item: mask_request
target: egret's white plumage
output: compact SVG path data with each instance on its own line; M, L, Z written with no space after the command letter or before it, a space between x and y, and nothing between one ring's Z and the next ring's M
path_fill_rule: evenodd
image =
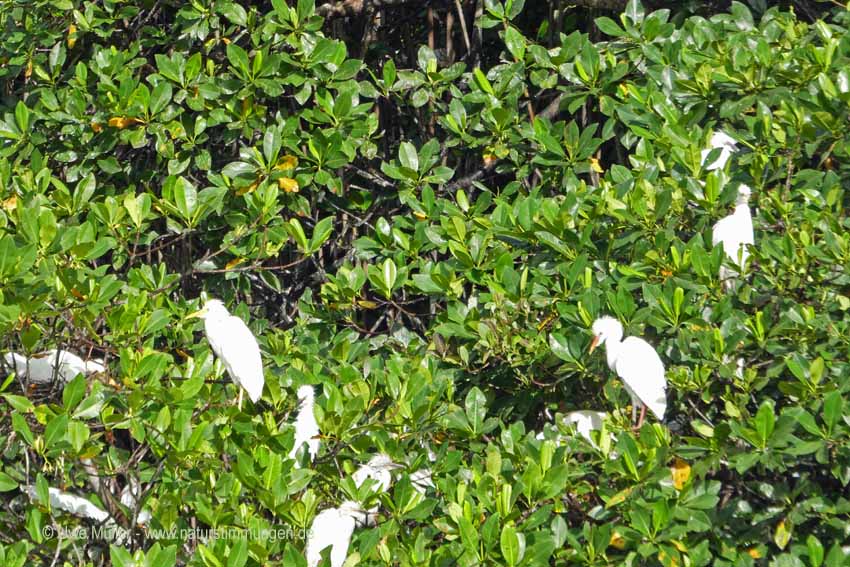
M5 364L13 370L20 379L28 379L29 383L40 384L47 384L53 382L55 377L66 383L74 379L78 374L89 375L95 373L105 372L105 367L102 362L93 360L85 361L75 354L64 350L51 349L28 358L17 353L11 352L4 355Z
M623 339L623 328L620 322L608 316L597 319L593 324L594 339L591 345L591 352L597 344L605 344L608 367L617 373L622 380L625 388L633 399L633 410L640 402L662 421L666 410L666 382L664 365L655 349L643 339L631 336Z
M410 473L409 477L411 484L416 491L424 495L429 488L434 488L435 486L432 476L432 472L430 468L422 468Z
M591 435L591 431L602 429L604 420L607 418L608 414L604 412L589 410L577 410L569 413L563 416L563 424L570 426L574 426L577 433L583 437L595 447L596 445ZM537 440L542 440L546 437L542 431L536 435ZM563 442L563 437L559 434L556 438L556 442L560 443Z
M122 505L128 508L131 514L135 513L138 501L142 494L140 483L135 479L131 479L121 492L119 500ZM143 508L137 512L136 521L137 525L145 525L151 520L151 512L147 508Z
M748 203L751 193L750 188L744 184L740 184L733 213L721 219L714 225L712 233L712 245L722 244L723 250L733 265L733 268L723 264L720 268L719 277L727 290L734 289L736 276L744 270L749 255L748 246L754 245L754 232L751 213Z
M51 487L49 487L48 491L51 508L72 514L78 517L92 520L98 523L102 523L111 520L109 513L82 497ZM36 489L30 485L26 490L32 500L36 498Z
M306 443L311 462L318 453L320 440L318 439L319 429L314 413L315 395L313 386L306 385L300 387L297 393L300 406L297 416L294 423L295 431L295 436L294 445L289 455L290 458L295 458L298 450Z
M315 517L311 526L305 552L308 567L317 567L321 560L321 551L330 546L330 561L331 567L342 567L346 559L351 539L356 523L356 519L363 511L358 503L351 501L344 501L339 507L327 509L321 512Z
M207 301L200 311L191 315L203 318L206 336L214 353L223 363L233 381L241 387L239 398L241 405L242 390L248 393L249 398L255 403L261 398L264 383L263 366L258 342L244 321L238 317L231 315L220 300L212 299Z
M708 171L719 169L723 169L731 157L732 153L737 149L736 141L725 133L721 132L715 132L710 139L710 148L701 151L701 157L703 165ZM720 149L720 155L711 163L706 165L706 160L713 149Z
M360 488L368 478L374 481L371 488L372 492L376 493L382 493L388 490L393 481L392 470L400 468L400 465L396 463L387 455L383 453L379 453L371 458L368 462L359 468L352 474L352 478L356 486ZM377 505L364 511L361 515L357 516L358 525L373 526L375 524L379 506Z
M358 489L367 479L371 479L376 482L372 485L373 492L384 492L388 490L392 482L392 470L399 468L400 465L396 464L388 455L381 453L372 458L353 473L352 477Z

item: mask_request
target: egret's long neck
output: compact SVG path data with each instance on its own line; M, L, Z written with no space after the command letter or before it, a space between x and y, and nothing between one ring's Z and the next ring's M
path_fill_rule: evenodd
M611 370L615 370L615 364L620 352L622 341L621 337L610 337L605 341L607 364Z

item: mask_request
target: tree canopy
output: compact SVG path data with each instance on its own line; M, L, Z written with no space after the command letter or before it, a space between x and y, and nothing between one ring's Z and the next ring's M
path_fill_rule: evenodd
M838 2L732 3L481 0L430 1L198 0L10 0L0 5L0 561L3 565L306 566L305 541L318 514L352 500L370 511L354 530L345 566L602 565L837 567L850 563L850 218L850 12ZM594 319L608 314L651 344L666 366L666 414L633 427L629 395L601 352L589 353ZM259 402L235 406L238 389L216 360L195 313L207 298L218 298L251 329L261 348L266 383ZM749 187L755 242L732 285L719 277L731 264L712 228L732 211L742 185ZM313 385L320 444L315 459L294 445L299 387ZM40 381L17 368L11 352L31 361L59 360L59 348L90 362ZM351 478L360 467L382 453L394 462L388 486ZM581 436L568 421L579 409L606 412L600 428ZM720 131L735 141L727 156L710 141Z

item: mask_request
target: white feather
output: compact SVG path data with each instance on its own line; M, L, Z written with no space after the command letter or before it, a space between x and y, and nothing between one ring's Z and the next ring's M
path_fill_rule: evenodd
M733 266L721 265L719 276L727 290L733 289L737 275L743 271L749 257L748 247L755 244L752 216L748 203L750 188L743 184L739 188L739 192L733 213L721 219L713 226L712 235L712 245L722 244L723 250Z
M703 165L708 171L725 168L726 163L730 160L732 154L737 148L735 140L723 132L715 132L711 137L709 149L702 150L701 155ZM706 160L713 149L721 149L720 153L713 163L706 164Z
M51 487L48 489L50 506L54 509L69 513L78 517L92 520L99 523L103 523L110 519L110 514L84 498ZM36 491L34 487L28 486L27 491L31 499L36 499Z
M664 365L655 349L646 341L637 337L628 337L623 341L623 328L619 321L610 317L602 317L593 323L593 332L605 346L608 366L617 373L634 402L641 402L662 421L666 408L666 382Z
M295 431L294 445L289 455L290 458L295 458L298 450L306 443L311 462L318 453L320 441L318 438L319 432L319 427L314 414L315 394L314 390L312 386L301 386L298 391L298 398L300 402L300 408L294 423Z
M132 478L131 481L125 486L120 495L120 503L129 509L131 514L135 512L138 500L141 496L142 491L139 482ZM150 512L147 508L143 508L137 513L136 522L139 525L144 525L148 523L152 517Z
M356 523L355 518L363 512L357 502L345 501L337 508L327 509L321 512L315 517L311 526L305 552L308 567L317 567L321 560L321 551L330 546L330 561L331 567L342 567L346 559L351 539Z
M213 352L224 364L232 380L246 391L252 402L256 403L261 397L264 384L263 366L258 342L242 319L231 315L219 300L208 300L204 307L205 312L204 317L205 332Z
M94 361L85 361L75 354L68 351L52 349L28 358L17 353L8 353L4 355L5 364L14 370L20 379L28 379L29 383L40 384L52 383L55 377L66 383L71 381L79 374L87 375L98 372L104 372L105 368L101 363Z

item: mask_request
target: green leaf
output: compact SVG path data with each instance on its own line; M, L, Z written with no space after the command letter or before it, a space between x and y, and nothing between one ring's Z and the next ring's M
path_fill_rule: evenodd
M232 65L246 76L250 76L250 62L247 53L235 43L230 43L226 49L228 59Z
M636 26L640 26L644 19L645 15L645 10L640 0L629 0L624 13L631 21Z
M473 387L468 393L465 400L465 410L468 421L472 427L473 433L480 433L483 428L484 419L486 415L486 398L482 391L477 387Z
M526 41L522 34L512 26L508 26L504 33L504 37L505 45L516 61L524 61L526 46Z
M334 217L329 216L321 220L315 225L309 248L311 253L318 251L331 235L333 230Z
M625 35L625 31L615 22L611 18L605 17L595 18L595 23L599 30L610 36L617 37L621 37Z
M63 413L56 416L47 424L44 434L45 447L49 449L58 441L64 438L69 420L68 415Z
M24 396L9 394L2 394L2 396L16 411L23 413L28 413L34 411L34 406L30 400Z
M150 101L150 111L151 115L159 114L168 104L171 100L172 96L172 88L170 83L165 81L160 81L153 90Z
M66 385L62 393L63 405L67 411L72 409L78 404L85 394L87 385L85 378L81 373Z
M823 417L827 427L827 433L831 436L835 427L841 419L843 414L843 400L839 391L835 390L826 395L823 406Z
M399 160L403 166L408 168L414 171L418 171L419 167L418 155L415 146L409 142L401 142L399 149Z
M194 214L197 208L198 199L196 187L189 181L182 176L179 176L174 184L174 198L177 209L181 216L187 223L191 223Z
M755 418L755 427L763 446L766 445L767 441L771 436L773 432L775 423L775 417L774 404L772 400L765 400L760 406Z
M307 238L302 225L297 218L293 217L287 222L286 227L287 231L294 240L298 248L302 253L307 254L309 253L310 249Z
M230 541L233 541L227 556L227 567L242 567L247 564L248 556L248 543L246 539L242 538L238 538Z
M76 452L80 452L85 443L88 439L90 435L89 427L85 423L75 420L73 420L68 423L67 439Z
M13 478L4 472L0 471L0 492L6 492L17 489L19 485Z
M493 95L495 94L492 86L489 81L484 74L479 68L474 68L473 75L475 82L481 90L488 94Z
M31 114L27 106L21 101L18 102L15 108L15 121L21 133L26 135L29 132L31 123L30 122Z
M502 555L509 566L517 565L520 559L519 539L515 528L510 524L503 526L500 538L500 548Z

